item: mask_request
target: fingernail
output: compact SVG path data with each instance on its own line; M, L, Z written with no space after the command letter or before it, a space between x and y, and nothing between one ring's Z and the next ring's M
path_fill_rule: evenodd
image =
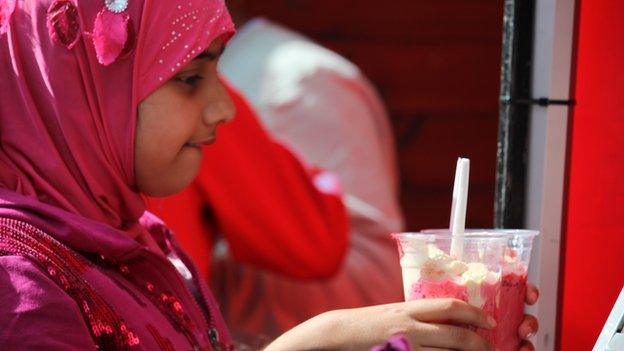
M488 323L491 327L492 328L496 327L497 324L495 320L492 316L487 316L487 321Z
M532 291L530 294L530 298L534 301L538 299L538 297L537 293Z

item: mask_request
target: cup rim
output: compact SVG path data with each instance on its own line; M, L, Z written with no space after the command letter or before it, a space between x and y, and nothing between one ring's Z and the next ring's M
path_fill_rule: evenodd
M493 228L471 228L465 230L465 234L472 235L487 235L491 236L494 235L505 236L512 235L516 236L533 237L538 236L540 232L538 230L524 229L507 229L503 228L499 229ZM420 231L420 233L443 233L449 235L451 235L450 231L447 227L443 229L425 229Z
M466 229L464 237L470 239L488 239L518 237L517 236L528 238L532 238L539 235L539 231L524 229ZM429 237L442 238L452 238L452 234L448 228L443 229L425 229L418 232L396 232L391 234L391 237L395 239L404 238L419 238L424 237L431 238Z

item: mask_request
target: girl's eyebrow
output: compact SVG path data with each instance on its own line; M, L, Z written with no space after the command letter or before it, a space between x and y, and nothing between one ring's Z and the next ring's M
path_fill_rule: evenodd
M216 53L210 51L212 50L208 49L204 51L196 57L196 59L213 60L217 59L221 56L225 49L225 45L221 45Z

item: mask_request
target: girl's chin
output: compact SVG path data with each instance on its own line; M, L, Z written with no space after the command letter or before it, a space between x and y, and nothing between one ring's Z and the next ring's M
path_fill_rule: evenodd
M174 181L170 182L162 182L142 190L141 192L145 195L152 197L166 197L174 195L179 193L192 183L193 177L187 177L191 180L185 181L178 178Z
M201 157L197 157L193 159L187 158L183 160L185 162L178 162L175 166L176 169L170 169L167 171L153 172L151 179L147 179L143 182L143 186L139 186L140 191L147 196L156 197L165 197L177 194L190 185L198 174L201 164Z

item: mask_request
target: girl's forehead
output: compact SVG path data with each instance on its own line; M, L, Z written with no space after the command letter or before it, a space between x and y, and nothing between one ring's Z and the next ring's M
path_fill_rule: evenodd
M141 77L145 77L146 83L142 81L143 91L138 95L143 98L160 85L172 77L185 66L196 58L204 53L217 38L222 38L224 43L234 32L234 26L223 0L209 0L161 1L152 0L153 7L161 7L159 11L147 11L148 18L141 19L145 26L141 29L144 41L141 66Z

